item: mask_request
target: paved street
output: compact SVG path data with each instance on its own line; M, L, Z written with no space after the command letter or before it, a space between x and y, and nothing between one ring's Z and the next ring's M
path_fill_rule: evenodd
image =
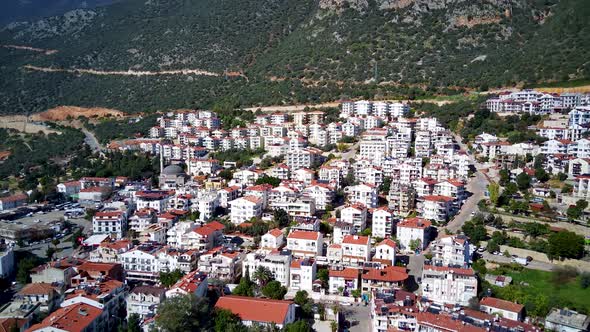
M479 209L477 205L480 200L485 198L485 192L487 189L488 182L486 178L479 170L466 186L467 190L472 195L467 199L459 212L445 227L441 227L438 236L439 238L445 235L444 229L446 229L455 234L459 229L460 230L464 223L470 219L471 219L473 211L477 213Z
M345 320L355 324L351 326L349 331L354 332L362 332L371 331L370 308L369 306L366 306L361 303L357 306L355 303L353 306L341 306L341 311L344 316Z
M471 154L470 159L476 169L474 175L467 184L466 189L471 195L465 202L459 212L445 227L441 227L438 232L438 238L439 238L445 235L444 229L446 229L452 233L456 233L463 225L467 221L471 219L473 211L477 213L479 209L477 205L479 201L485 198L485 192L489 183L486 177L480 170L484 167L475 160ZM454 135L456 141L463 151L468 151L467 147L458 135Z

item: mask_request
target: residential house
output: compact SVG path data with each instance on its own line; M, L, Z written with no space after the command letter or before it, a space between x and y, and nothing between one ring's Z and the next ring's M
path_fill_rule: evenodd
M243 324L249 327L253 325L266 326L275 326L280 329L290 323L294 322L296 318L295 313L295 304L291 301L266 299L249 297L235 296L221 296L215 305L215 308L228 310L241 318Z
M297 230L290 233L287 238L287 249L292 251L293 256L298 257L310 257L321 256L323 252L323 238L320 232L305 231L301 231Z

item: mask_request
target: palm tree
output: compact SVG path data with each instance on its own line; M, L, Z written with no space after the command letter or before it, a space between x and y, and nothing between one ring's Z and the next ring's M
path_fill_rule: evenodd
M258 267L253 276L255 280L257 280L258 284L263 287L269 282L274 279L272 273L268 268L260 266L261 267Z
M338 324L334 321L332 321L330 325L331 330L332 332L336 332L338 329Z

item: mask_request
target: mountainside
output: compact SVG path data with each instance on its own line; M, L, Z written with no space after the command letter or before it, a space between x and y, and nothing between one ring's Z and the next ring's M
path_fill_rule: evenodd
M231 0L127 0L104 7L87 10L76 10L37 22L10 24L0 31L0 44L10 46L0 48L0 113L32 112L63 104L110 107L132 112L167 108L209 106L217 101L233 105L258 105L288 102L325 101L341 97L408 96L421 95L422 91L452 93L465 88L483 88L588 77L590 52L590 3L584 0ZM14 46L34 47L34 51Z
M16 21L36 19L62 14L70 10L84 8L94 8L94 7L107 5L114 2L114 0L4 0L0 2L0 24L5 24Z

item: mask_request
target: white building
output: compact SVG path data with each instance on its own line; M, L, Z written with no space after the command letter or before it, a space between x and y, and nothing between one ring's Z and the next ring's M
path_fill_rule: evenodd
M358 203L362 204L369 208L373 208L377 207L378 201L378 191L376 186L369 184L358 184L360 185L350 186L344 189L347 193L347 198L349 202L353 204Z
M464 236L449 235L441 238L434 241L430 244L431 252L433 256L432 259L433 264L439 266L450 266L465 267L469 265L471 258L468 238Z
M423 198L423 202L419 212L422 218L431 220L439 222L447 222L454 213L453 203L454 199L452 197L444 196L430 195Z
M292 251L293 256L298 257L310 257L321 256L323 252L323 238L320 232L304 231L299 231L297 230L290 233L287 238L287 249Z
M367 215L367 209L364 205L360 204L353 204L351 205L347 205L345 208L341 209L341 214L340 221L353 225L355 232L359 232L363 231L366 227Z
M477 277L472 269L444 267L429 265L425 265L423 270L422 281L422 293L424 297L436 303L467 306L470 299L477 297L477 290L478 282Z
M254 276L256 271L260 268L264 268L269 270L275 280L280 282L282 286L289 287L290 277L290 268L292 259L290 254L288 251L279 253L267 253L261 251L247 254L243 262L242 273L243 276L248 275L251 280L255 280Z
M344 236L341 244L342 248L342 262L347 263L356 264L369 261L371 252L371 241L370 236L348 235Z
M250 221L252 218L256 218L262 216L262 208L263 204L262 199L254 196L246 196L234 200L229 202L230 208L230 220L235 224L239 224Z
M263 249L278 249L285 244L285 237L282 231L277 228L273 228L275 229L270 230L265 234L261 236L260 247Z
M395 224L394 212L385 206L378 208L374 209L372 213L372 220L371 229L373 237L384 238L390 237L392 236Z
M126 233L127 229L127 214L123 211L101 211L96 213L93 217L93 234L106 234L110 236L114 239L119 239L124 237Z
M304 290L310 293L313 291L313 283L316 279L317 265L314 259L310 258L303 259L296 259L291 262L290 269L290 273L289 289L292 293L300 290Z
M498 314L502 317L508 319L516 321L522 321L524 318L524 305L492 297L483 297L480 301L480 310L489 314L493 315Z
M395 260L397 244L391 239L388 238L383 240L383 241L376 245L375 249L375 253L372 259L374 261L376 261L386 265L395 266Z
M397 238L399 242L400 246L402 250L410 250L411 242L413 241L418 243L417 248L422 250L426 248L429 242L430 230L432 223L428 220L421 218L410 218L402 221L397 224Z

